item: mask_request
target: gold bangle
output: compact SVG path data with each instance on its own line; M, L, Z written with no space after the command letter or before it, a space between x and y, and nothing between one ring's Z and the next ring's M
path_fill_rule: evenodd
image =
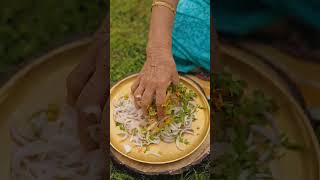
M174 7L172 7L174 6L164 1L157 1L153 3L151 9L151 11L153 7L156 6L162 6L167 8L172 11L175 16L176 12L176 11Z

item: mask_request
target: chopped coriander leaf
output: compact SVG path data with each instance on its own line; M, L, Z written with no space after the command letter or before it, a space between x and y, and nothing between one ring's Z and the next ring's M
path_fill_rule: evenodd
M120 126L120 130L125 131L125 128L123 124L120 124L119 128Z
M153 141L154 139L155 141L155 136L154 135L150 135L149 138L149 139Z
M198 109L203 109L201 110L205 109L205 107L198 105L197 106Z
M148 146L146 146L144 152L145 153L150 150L150 147Z
M186 139L185 138L183 143L187 145L189 144L189 141Z
M179 138L179 142L182 143L184 142L184 140L181 136L177 137Z
M119 126L120 130L126 131L125 130L125 128L123 124L118 122L116 122L116 126Z
M127 100L129 99L129 95L127 93L125 96L124 94L124 99Z
M157 115L157 112L155 111L155 107L154 109L151 105L148 110L148 115L149 117L153 117Z
M138 133L138 128L137 130L136 128L132 130L132 134L135 135Z

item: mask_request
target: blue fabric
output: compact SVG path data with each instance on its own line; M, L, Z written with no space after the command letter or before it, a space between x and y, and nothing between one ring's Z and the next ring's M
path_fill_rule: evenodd
M216 0L214 6L212 9L212 13L215 18L215 26L217 31L240 35L249 33L257 30L260 28L265 27L275 22L283 17L295 17L299 21L309 24L317 28L320 28L320 0Z
M177 7L177 12L175 18L172 37L172 46L173 54L177 67L177 71L186 73L198 67L201 67L210 72L210 0L180 0Z

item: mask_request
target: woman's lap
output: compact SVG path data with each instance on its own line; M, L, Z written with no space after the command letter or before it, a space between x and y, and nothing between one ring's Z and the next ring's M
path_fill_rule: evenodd
M175 19L172 41L173 55L176 62L178 71L183 72L189 72L197 67L201 67L209 71L210 69L210 1L202 0L180 0L178 5L177 12Z

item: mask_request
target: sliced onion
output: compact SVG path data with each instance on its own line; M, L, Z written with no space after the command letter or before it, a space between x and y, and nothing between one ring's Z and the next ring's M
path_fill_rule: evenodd
M157 157L161 157L162 156L158 153L152 150L150 150L145 153L148 155L152 155Z

